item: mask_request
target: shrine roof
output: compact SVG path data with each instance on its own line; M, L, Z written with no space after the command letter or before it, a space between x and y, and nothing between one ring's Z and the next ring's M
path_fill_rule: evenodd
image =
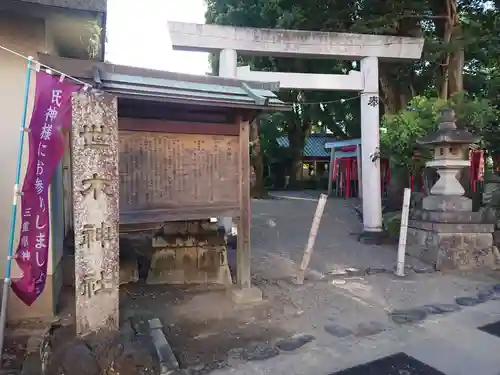
M325 148L325 144L328 142L331 142L337 139L333 134L311 134L307 139L304 146L303 156L311 158L330 158L330 151ZM278 146L285 148L289 147L289 140L287 136L281 136L277 138Z
M279 82L273 83L256 82L205 75L201 76L125 66L88 60L73 59L57 57L45 54L39 54L39 62L88 83L94 87L115 95L120 98L144 100L183 104L263 111L291 110L291 106L281 101L273 91L279 91Z

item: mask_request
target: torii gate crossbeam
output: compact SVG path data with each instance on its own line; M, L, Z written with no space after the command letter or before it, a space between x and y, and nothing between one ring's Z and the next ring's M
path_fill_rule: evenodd
M181 50L220 53L219 68L219 75L234 78L238 77L237 64L237 54L260 56L320 58L361 60L360 82L353 76L353 82L349 83L345 77L332 76L323 82L318 82L316 89L325 89L328 82L337 84L330 90L346 90L361 91L361 142L363 210L364 232L370 237L377 238L382 229L382 220L380 174L380 164L377 155L379 151L379 85L378 60L416 60L421 57L424 39L390 36L270 29L242 28L238 27L169 22L169 32L172 45L175 50ZM266 80L274 81L279 80L281 87L287 87L287 83L283 76L268 75ZM295 74L296 86L307 86L307 77ZM249 72L254 74L253 79L266 72Z

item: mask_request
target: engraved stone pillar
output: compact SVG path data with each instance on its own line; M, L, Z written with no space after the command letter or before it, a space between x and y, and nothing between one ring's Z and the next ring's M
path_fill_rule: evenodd
M115 97L109 94L79 93L73 96L72 107L72 156L71 160L72 170L73 208L75 235L75 274L76 318L77 334L82 335L102 329L117 330L119 323L118 315L119 303L119 220L118 135L117 102Z
M219 76L223 77L232 78L236 78L237 74L237 51L229 49L225 49L220 52L219 65ZM233 230L233 217L218 217L217 220L219 227L223 227L227 235L231 234Z

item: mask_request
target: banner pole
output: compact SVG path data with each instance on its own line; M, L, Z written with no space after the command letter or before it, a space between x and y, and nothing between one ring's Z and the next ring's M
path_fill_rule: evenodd
M24 139L26 128L29 96L33 58L32 56L28 57L24 96L24 106L22 115L22 119L20 131L20 142L18 150L16 174L16 178L14 188L14 194L11 215L8 254L2 293L2 298L0 316L0 359L3 354L3 348L5 332L6 319L8 299L8 295L10 290L11 280L11 270L13 255L13 246L17 215L17 204L20 190L19 188ZM0 361L0 369L1 367L1 359Z

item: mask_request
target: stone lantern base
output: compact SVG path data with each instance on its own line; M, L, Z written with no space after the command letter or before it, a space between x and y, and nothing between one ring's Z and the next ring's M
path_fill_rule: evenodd
M482 222L482 216L480 212L472 212L472 201L464 196L428 196L423 199L421 209L416 209L411 213L408 226L407 253L412 256L419 258L428 263L435 265L437 270L452 270L456 269L467 270L477 268L497 268L499 251L493 245L494 224L486 224Z

